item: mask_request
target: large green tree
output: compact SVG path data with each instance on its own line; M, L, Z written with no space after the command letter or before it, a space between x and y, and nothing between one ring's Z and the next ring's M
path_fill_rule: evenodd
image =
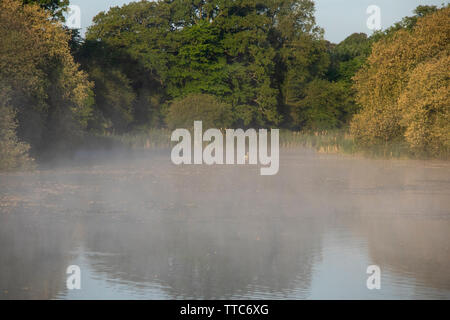
M106 119L111 117L106 110L115 108L105 83L115 78L107 75L113 69L126 76L135 95L135 99L126 103L134 118L132 124L156 123L169 101L182 98L190 94L210 94L232 106L235 126L262 126L279 125L290 121L292 110L304 96L307 83L325 74L328 66L328 57L320 28L316 26L314 18L314 3L310 0L238 0L213 0L207 1L161 0L156 2L142 1L111 9L106 13L102 12L94 18L94 25L88 29L86 41L78 56L86 70L95 69L95 62L100 54L104 66L100 71L96 69L97 103ZM105 72L105 76L99 76L98 72Z

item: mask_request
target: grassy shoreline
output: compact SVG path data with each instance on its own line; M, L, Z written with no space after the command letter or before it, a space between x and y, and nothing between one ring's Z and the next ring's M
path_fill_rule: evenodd
M344 154L369 158L384 159L409 159L432 160L450 160L447 158L437 158L424 155L418 155L413 153L409 148L406 143L394 143L367 148L363 148L357 145L353 137L346 130L342 130L322 131L308 132L284 130L280 130L280 148L285 149L306 148L313 149L320 153L327 154ZM108 140L114 145L118 145L129 148L149 149L168 148L173 147L176 143L170 141L171 130L166 129L151 129L144 131L119 135L111 135L101 136L102 139Z
M395 160L428 160L449 161L450 157L435 157L414 154L405 143L390 144L368 148L361 148L355 142L353 137L345 130L322 131L310 132L300 132L285 130L280 130L280 149L285 150L293 150L301 148L313 150L321 154L337 154L370 159ZM74 159L78 151L95 151L122 150L126 152L133 150L157 150L170 149L177 144L169 140L172 132L170 129L150 129L133 133L121 134L107 134L103 135L95 134L86 135L82 140L67 152L49 152L42 156L36 158L36 166L48 165L52 163L70 161ZM2 170L1 173L23 171L28 171L33 169L21 168L15 168L11 170Z

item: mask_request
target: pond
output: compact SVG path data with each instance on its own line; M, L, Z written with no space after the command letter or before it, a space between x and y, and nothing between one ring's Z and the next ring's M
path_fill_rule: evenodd
M321 154L301 149L280 152L280 172L273 176L260 176L258 166L238 165L220 166L190 165L174 166L170 160L170 151L154 151L79 153L75 160L41 168L33 173L0 174L0 299L450 299L450 163L435 161L377 160ZM81 269L81 290L68 290L66 268L75 264ZM368 290L366 283L370 264L380 266L381 289Z

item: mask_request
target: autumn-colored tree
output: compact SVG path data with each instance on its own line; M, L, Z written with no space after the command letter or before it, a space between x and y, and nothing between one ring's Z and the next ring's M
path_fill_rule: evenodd
M69 0L23 0L24 5L25 4L37 4L41 6L43 8L50 11L52 16L52 17L56 19L60 19L61 21L65 21L64 14L66 12L69 5Z
M406 128L405 135L406 140L415 152L421 154L429 154L433 156L450 155L450 55L445 52L442 56L423 63L417 66L410 76L410 79L406 88L399 99L399 105L402 115L401 125Z
M438 91L447 86L449 79L442 76L435 80L437 68L431 66L438 62L445 71L449 69L448 60L441 58L449 54L450 47L450 8L447 7L418 19L417 23L412 30L403 29L375 43L367 64L357 74L354 78L358 101L362 106L361 112L354 117L351 126L351 131L359 144L367 146L391 143L395 141L408 141L412 146L418 143L413 131L419 128L415 125L411 125L413 109L419 110L421 105L431 110L442 108L431 101L431 105L426 105L414 99L411 90L420 86ZM436 114L437 118L430 122L445 127L446 119L442 116L445 112ZM404 94L403 101L415 100L418 105L409 105L404 102L400 104L400 99ZM421 72L426 72L420 78L417 74ZM435 79L430 83L426 82L431 79ZM416 111L415 118L420 115ZM421 143L427 143L423 139Z
M79 70L71 55L68 43L70 36L63 28L60 22L50 19L47 11L34 4L24 5L18 0L1 0L0 8L0 89L5 89L9 94L8 98L17 115L19 137L29 143L36 149L58 144L63 147L69 147L72 140L86 125L91 113L92 96L91 83L87 81L87 75Z

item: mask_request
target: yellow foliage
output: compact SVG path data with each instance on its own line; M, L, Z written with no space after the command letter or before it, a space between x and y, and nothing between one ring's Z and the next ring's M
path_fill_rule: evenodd
M92 85L88 80L87 75L79 70L79 66L73 60L68 44L70 37L59 22L49 17L48 13L37 5L23 5L22 1L16 0L0 0L0 87L8 87L13 94L12 102L20 99L22 107L26 108L24 104L31 104L31 108L38 112L46 112L49 107L48 102L50 100L57 102L54 107L61 108L63 104L67 106L81 125L86 125L88 117L91 111L87 101L90 97ZM49 99L49 94L55 95Z
M446 54L441 57L423 63L416 68L412 73L407 87L399 99L399 106L402 111L403 117L401 123L406 129L405 134L406 140L415 151L422 153L424 152L437 156L441 154L448 154L450 150L450 88L450 56Z
M448 148L448 95L443 93L448 92L448 76L449 64L448 57L450 50L450 8L444 8L418 20L417 24L412 31L400 30L391 37L385 38L374 44L372 54L368 59L368 63L354 77L358 103L362 106L361 112L355 116L351 124L351 132L359 144L366 146L384 144L396 141L407 141L412 148L430 151L435 155Z

